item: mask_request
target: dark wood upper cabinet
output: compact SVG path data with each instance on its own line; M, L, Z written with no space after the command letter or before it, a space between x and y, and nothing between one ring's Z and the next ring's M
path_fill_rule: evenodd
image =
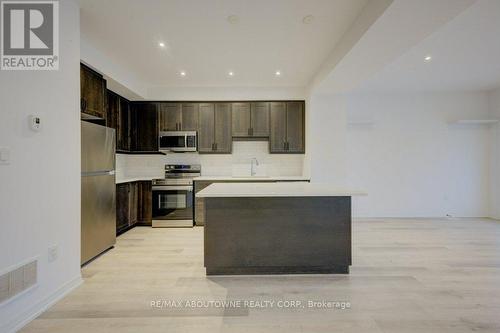
M106 82L103 76L81 63L80 70L81 106L81 112L100 118L106 119Z
M129 106L130 102L126 99L109 90L107 92L107 126L116 129L116 147L117 151L130 151L130 110Z
M147 102L131 102L132 130L132 137L133 139L131 145L132 151L147 152L158 152L159 125L158 127L158 107L157 103Z
M222 154L231 153L232 149L231 126L231 103L201 103L199 106L199 117L198 148L198 153L220 153Z
M286 153L286 139L287 135L286 130L286 102L271 102L270 105L270 153Z
M119 102L119 106L120 104L117 122L117 150L129 151L131 147L131 127L130 102L126 99L120 96Z
M304 130L305 126L304 117L304 102L272 102L270 105L270 153L305 153L305 139Z
M232 137L247 137L251 136L251 116L250 103L232 103Z
M253 137L269 137L269 102L255 102L251 104L251 133Z
M215 151L218 153L232 153L232 148L231 125L232 121L231 104L229 103L216 103L215 106Z
M232 103L232 136L238 138L257 138L259 137L264 138L269 136L269 102L255 102L253 103Z
M199 126L199 103L183 103L182 105L181 126L180 130L187 131L197 131Z
M159 124L160 131L198 131L198 103L159 103L159 118L160 126Z
M239 140L269 140L269 153L288 153L293 154L305 152L305 114L303 101L263 102L217 102L211 103L167 102L131 102L111 92L107 97L108 110L107 115L109 125L117 130L117 149L124 151L152 153L158 151L158 141L159 131L198 131L198 153L211 153L228 154L232 152L232 139Z
M304 104L301 102L287 102L287 118L286 122L287 132L287 152L294 153L305 153L304 122Z
M118 126L118 122L120 105L120 96L109 90L107 90L107 101L106 105L107 109L106 122L106 126L109 127L113 128L117 130Z
M198 141L198 151L201 153L212 153L214 149L215 131L215 119L214 112L215 108L214 104L210 103L201 103L199 106L199 122Z
M159 103L159 131L176 131L180 130L180 125L182 121L181 110L181 104L177 103Z

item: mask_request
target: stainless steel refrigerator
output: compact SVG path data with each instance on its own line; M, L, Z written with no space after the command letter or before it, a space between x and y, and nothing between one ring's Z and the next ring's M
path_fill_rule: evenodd
M82 121L81 126L81 239L81 261L82 265L113 246L116 241L116 203L115 198L116 194L115 175L115 130L88 122Z

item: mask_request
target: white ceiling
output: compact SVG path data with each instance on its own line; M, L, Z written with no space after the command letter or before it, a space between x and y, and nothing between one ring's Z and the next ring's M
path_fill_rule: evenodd
M462 91L489 90L500 86L500 0L479 0L445 25L366 81L355 91L366 92L400 92L423 91ZM430 54L433 59L429 62L425 62L424 58Z
M81 0L81 27L82 37L119 65L127 68L149 85L160 85L182 87L300 87L306 86L342 36L366 4L367 0L149 0L142 1L130 0ZM228 15L238 15L239 23L230 25L227 20ZM313 24L302 24L302 18L307 15L314 15ZM158 47L159 40L165 42L167 46L164 50ZM281 77L274 76L277 70L281 70ZM180 71L186 71L186 77L180 77ZM236 73L232 78L227 75L229 71Z

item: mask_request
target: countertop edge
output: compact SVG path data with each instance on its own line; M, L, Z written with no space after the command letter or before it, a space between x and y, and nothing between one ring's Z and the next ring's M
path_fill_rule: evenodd
M125 178L115 179L115 184L119 184L135 182L142 181L151 181L154 179L160 178L158 177L131 177L129 178Z
M281 182L277 183L214 183L195 194L197 198L231 198L238 197L242 198L247 197L343 197L364 196L368 195L365 191L355 188L336 188L327 184L314 184L302 182Z
M276 181L310 181L310 177L294 176L280 176L258 177L248 177L218 176L201 176L192 179L195 181L218 181L216 180L223 181L236 181L234 182L243 181L253 181L257 182Z
M197 192L196 197L201 198L243 198L248 197L246 198L255 197L273 197L277 198L282 197L348 197L367 196L367 193L332 193L328 194L324 193L320 194L311 194L307 193L307 194L302 193L298 194L268 194L270 193L262 194L237 194L233 195L225 194L203 194L199 195Z

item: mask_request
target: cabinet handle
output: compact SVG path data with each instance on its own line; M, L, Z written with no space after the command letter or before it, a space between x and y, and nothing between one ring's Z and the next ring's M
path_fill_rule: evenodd
M286 150L286 141L284 141L283 144L283 150Z
M248 132L247 130L249 136L251 136L251 128L248 128Z
M215 144L215 150L219 149L218 148L218 144L216 142Z
M250 128L250 134L252 137L254 132L253 128Z
M83 98L81 98L81 111L84 112L85 112L87 107L87 103L85 99Z

